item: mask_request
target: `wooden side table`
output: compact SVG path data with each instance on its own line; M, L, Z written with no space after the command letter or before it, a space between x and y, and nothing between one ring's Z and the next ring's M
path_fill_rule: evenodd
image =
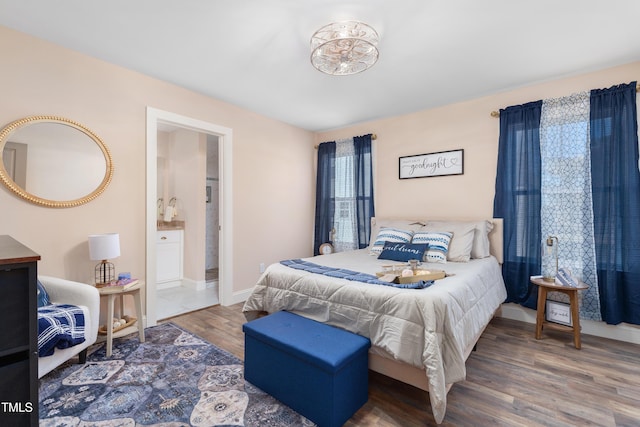
M119 318L124 318L124 295L131 295L134 300L137 319L137 327L140 342L145 342L144 329L142 318L143 310L142 312L141 290L144 286L142 282L138 282L137 284L126 289L117 289L113 287L108 287L98 288L101 297L107 297L107 312L106 335L98 335L98 341L106 341L106 356L110 357L112 353L113 338L121 337L136 331L136 325L134 324L114 332L113 329L115 302L117 296L119 299Z
M543 326L562 331L573 332L574 344L576 350L581 348L579 309L578 291L588 289L588 286L581 282L579 286L575 287L564 286L553 282L548 282L540 278L531 278L531 283L538 286L538 295L536 325L536 339L541 339ZM570 300L570 306L572 322L572 326L567 326L551 322L545 320L545 313L547 293L552 291L560 292L568 295Z

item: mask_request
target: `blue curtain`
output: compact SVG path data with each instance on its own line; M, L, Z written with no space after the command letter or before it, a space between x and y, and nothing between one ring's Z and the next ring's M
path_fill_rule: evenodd
M541 203L541 171L540 138L539 132L542 101L537 101L500 110L500 129L498 159L494 205L494 217L504 219L504 253L503 274L507 291L507 302L516 302L531 308L536 308L537 295L529 277L540 273L541 263L541 221L540 217Z
M329 241L329 234L333 227L334 222L335 204L334 182L335 180L335 156L336 146L335 142L326 142L319 145L318 149L317 160L316 196L315 217L314 246L314 255L319 255L319 248L321 244Z
M353 167L354 198L356 207L355 212L357 224L357 246L361 249L368 245L371 231L371 218L375 215L374 206L372 160L372 152L371 148L372 134L353 137L354 152ZM336 145L335 141L319 144L318 151L318 159L316 193L316 209L314 247L314 255L319 255L319 248L321 244L329 241L329 234L335 225L335 219Z
M636 100L636 82L611 88L591 91L590 108L591 164L597 272L602 315L603 320L610 324L624 322L640 324L640 184Z
M362 249L368 246L371 232L371 218L375 216L373 186L372 159L371 144L372 146L372 134L361 136L353 138L355 154L354 170L355 178L355 191L358 234L358 247Z

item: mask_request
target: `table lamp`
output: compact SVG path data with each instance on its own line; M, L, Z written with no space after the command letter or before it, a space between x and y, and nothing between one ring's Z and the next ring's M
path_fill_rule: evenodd
M543 241L542 266L542 272L543 280L550 282L554 282L558 271L558 248L559 244L557 236L549 236Z
M95 283L96 287L102 287L114 281L115 281L115 272L113 263L107 261L120 255L119 233L109 233L107 234L99 234L88 236L89 244L90 259L102 261L95 266Z

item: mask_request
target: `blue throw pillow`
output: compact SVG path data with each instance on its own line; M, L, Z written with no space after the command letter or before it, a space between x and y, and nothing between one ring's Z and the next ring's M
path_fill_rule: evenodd
M396 242L385 242L381 253L377 259L399 261L406 262L413 259L422 261L425 252L428 248L429 244L394 243Z
M46 306L51 304L51 302L48 294L45 288L42 283L38 280L37 283L37 297L38 307L41 307Z

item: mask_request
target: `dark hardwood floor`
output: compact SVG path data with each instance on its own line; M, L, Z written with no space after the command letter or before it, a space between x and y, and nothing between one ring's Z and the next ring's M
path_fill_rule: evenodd
M572 334L545 330L541 340L534 340L535 325L501 318L494 318L479 341L477 349L467 360L467 379L453 386L448 395L447 413L441 426L640 426L640 346L632 344L582 334L582 350L573 348ZM394 426L403 427L436 425L431 412L427 393L376 373L370 372L369 400L345 426ZM244 337L240 326L246 321L241 311L242 303L229 307L217 306L173 318L169 320L243 359Z

